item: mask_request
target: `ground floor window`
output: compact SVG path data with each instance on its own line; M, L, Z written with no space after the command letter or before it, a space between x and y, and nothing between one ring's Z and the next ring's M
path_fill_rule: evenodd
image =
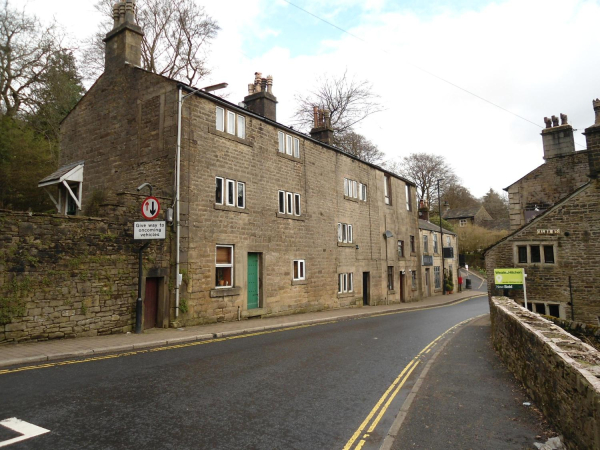
M560 313L560 304L556 303L529 302L528 302L527 306L527 310L540 314L560 318L561 318ZM524 302L521 302L521 306L524 306Z
M338 293L354 292L353 291L353 273L342 273L338 274Z
M294 260L293 263L293 280L304 280L306 279L305 274L305 260Z
M216 245L216 288L230 287L233 286L234 265L233 262L233 245Z
M548 245L532 244L516 245L516 261L521 264L555 264L555 249L553 244Z
M412 270L411 273L411 286L413 290L416 290L417 288L417 275L416 271Z
M388 266L388 291L393 291L394 289L394 273L393 266Z
M338 242L345 243L352 243L353 241L353 230L352 225L347 224L343 223L338 223Z
M434 269L434 285L436 289L440 289L441 287L441 283L440 268L439 266L435 266Z

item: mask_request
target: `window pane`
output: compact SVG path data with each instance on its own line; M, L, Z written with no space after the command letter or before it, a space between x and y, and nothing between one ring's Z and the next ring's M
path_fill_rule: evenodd
M232 267L216 267L216 286L232 286Z
M353 197L356 198L357 198L357 182L355 181L351 182L353 183Z
M300 157L299 148L299 139L295 138L294 139L294 157L298 158Z
M358 196L359 200L363 200L362 191L362 187L363 187L362 183L359 183L358 186Z
M285 214L285 192L283 191L279 191L279 213L284 214Z
M349 196L349 180L346 178L344 178L344 194L345 196Z
M343 274L343 292L347 292L347 274Z
M216 129L219 131L224 131L224 109L219 107L216 107Z
M226 199L227 205L233 206L234 205L235 187L235 182L232 180L226 180L227 186L227 197Z
M301 260L300 262L299 260L300 270L300 278L303 279L305 278L304 269L304 264L305 264L303 260Z
M535 312L539 314L546 314L545 304L541 303L535 303Z
M338 277L338 293L342 293L342 282L343 284L342 278L342 274L339 274Z
M285 151L285 137L283 132L279 131L278 134L278 151L284 153Z
M363 201L366 201L367 199L367 186L365 185L362 186L363 190Z
M398 243L398 256L400 257L404 257L404 246L403 241L399 240Z
M228 111L227 114L227 133L231 134L235 134L235 113Z
M550 304L548 305L549 309L548 315L559 318L560 316L559 311L559 305L555 304Z
M411 253L415 253L415 241L414 236L410 236L410 239Z
M232 247L218 246L216 248L216 264L231 264L232 262L231 256L232 256Z
M300 204L300 194L294 194L294 205L295 209L294 211L295 215L299 216L301 215Z
M519 246L517 247L518 251L518 262L521 263L527 263L527 247L525 246Z
M545 245L544 248L544 262L548 264L552 264L555 262L554 259L554 250L553 252L554 247L551 245Z
M216 185L215 202L222 205L223 203L223 179L217 177L216 180Z
M541 261L540 245L532 245L531 247L530 245L531 259L531 263L540 263Z
M348 242L351 243L353 242L353 230L352 225L348 225Z
M287 212L287 214L291 214L293 213L292 208L293 210L293 202L292 193L288 193L290 192L286 193Z
M245 134L245 117L243 116L238 116L237 131L237 137L244 139L245 139L246 135Z
M241 208L245 208L245 184L242 182L238 182L237 187L238 187L237 206Z
M293 268L294 272L293 277L294 279L298 279L299 275L299 261L294 261L293 264Z
M338 223L338 242L342 242L342 224L340 223Z
M288 135L286 135L286 152L288 155L292 155L292 136Z
M349 273L348 276L348 291L351 292L353 291L353 273Z
M412 210L411 209L411 197L410 186L408 185L405 186L406 200L406 206L408 211Z

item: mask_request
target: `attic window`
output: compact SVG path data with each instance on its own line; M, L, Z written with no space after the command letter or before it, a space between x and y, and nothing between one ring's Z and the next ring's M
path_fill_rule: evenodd
M225 132L238 137L245 140L246 136L245 130L246 122L245 117L220 107L216 107L216 122L215 126L217 131Z
M43 179L38 183L38 187L44 188L55 205L59 214L71 215L75 215L81 210L82 200L82 187L84 162L80 161L63 166L53 173Z

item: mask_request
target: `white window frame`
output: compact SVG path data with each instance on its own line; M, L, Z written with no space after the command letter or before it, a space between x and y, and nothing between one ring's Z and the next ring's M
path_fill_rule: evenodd
M429 253L428 236L424 234L423 237L423 252L428 254Z
M410 186L407 183L405 186L406 201L406 205L407 211L411 211L412 209L412 202Z
M349 186L350 180L349 180L346 178L344 178L344 195L348 197L349 195Z
M353 292L353 273L348 273L348 292Z
M367 200L367 186L366 184L362 184L362 188L363 192L362 196L362 200L366 202Z
M215 177L215 204L222 205L224 204L225 198L225 190L226 190L225 186L225 182L224 178L220 177ZM220 186L221 196L221 202L217 201L217 189L219 188L218 183L218 181L220 181L221 187Z
M226 131L228 134L235 135L236 133L235 129L236 127L236 113L228 110L227 112Z
M234 255L234 245L229 245L217 244L216 249L220 247L226 247L231 249L231 262L226 264L217 264L217 257L218 251L216 251L215 256L215 268L230 267L231 269L231 285L225 286L220 286L216 284L215 288L232 288L234 285L234 260L235 262ZM216 278L216 273L215 276Z
M290 192L286 192L286 214L291 215L293 214L293 193Z
M300 158L300 142L298 138L293 138L293 146L294 144L293 152L294 152L293 156L296 158Z
M279 189L278 194L278 210L280 214L285 214L286 212L286 195L285 191Z
M294 193L294 215L299 216L301 215L301 199L300 194L296 193Z
M438 242L438 238L437 233L432 233L433 239L433 252L434 254L438 254L439 252Z
M278 151L281 153L285 153L285 133L281 132L283 131L278 131Z
M441 289L441 273L440 266L434 266L434 288L437 289Z
M225 204L228 206L235 206L236 201L237 193L235 189L235 180L227 179L226 180L226 191ZM230 200L230 193L231 195L231 203Z
M363 199L363 185L362 183L358 183L358 199L362 201Z
M292 266L292 277L294 281L299 281L304 280L306 279L306 275L305 260L294 260ZM295 270L297 264L298 266L298 277L295 276Z
M291 135L287 135L286 133L286 154L291 156L293 153L293 148L292 150L293 142L293 138Z
M217 106L216 109L216 130L223 132L224 132L225 128L225 110L222 108Z
M465 227L467 224L467 219L459 219L459 226L461 227Z
M342 242L343 236L343 228L342 223L338 223L338 242Z
M411 288L413 289L417 289L417 278L416 271L412 270L414 271L411 271Z
M245 197L246 190L245 189L245 183L243 182L239 182L238 180L237 185L237 189L236 204L238 208L245 209L246 204ZM239 197L240 192L240 188L241 188L242 196L242 203L240 206L240 195Z
M353 186L353 198L358 198L358 192L357 185L357 181L354 181L352 182Z
M237 115L237 121L236 134L238 138L245 139L246 137L245 128L246 130L246 120L245 116L239 115Z
M384 176L384 200L386 205L390 205L391 204L390 193L390 189L389 176L385 175Z

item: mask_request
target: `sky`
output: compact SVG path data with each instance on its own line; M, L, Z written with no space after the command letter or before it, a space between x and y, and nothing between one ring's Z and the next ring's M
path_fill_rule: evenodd
M477 198L483 196L490 188L500 191L544 162L541 134L544 117L566 113L575 130L576 150L585 149L584 129L594 123L592 100L600 96L600 35L597 31L597 21L600 16L600 1L586 0L411 0L399 1L377 0L251 0L207 1L195 0L219 23L221 30L211 46L208 61L212 72L198 87L224 82L230 84L227 89L215 92L235 103L242 101L256 72L274 76L273 93L278 97L277 120L286 125L292 124L296 96L318 89L319 80L326 76L334 77L346 72L357 80L369 80L384 110L359 123L356 129L385 153L386 159L398 161L412 153L423 152L444 156L463 183ZM70 34L75 43L82 42L104 19L92 8L96 0L26 0L24 9L46 21L53 18Z

